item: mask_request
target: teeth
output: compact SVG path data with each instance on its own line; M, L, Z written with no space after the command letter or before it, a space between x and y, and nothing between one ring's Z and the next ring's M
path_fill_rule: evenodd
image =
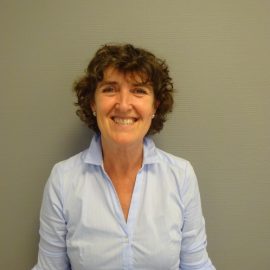
M118 124L125 125L131 125L135 122L134 119L130 118L114 118L114 122Z

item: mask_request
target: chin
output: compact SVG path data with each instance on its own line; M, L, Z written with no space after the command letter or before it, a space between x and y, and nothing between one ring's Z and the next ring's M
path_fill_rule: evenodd
M120 146L121 144L121 146L125 146L134 145L134 144L138 145L143 143L143 137L141 138L136 137L135 139L133 136L133 138L126 134L122 134L124 135L117 136L114 138L113 139L114 142Z

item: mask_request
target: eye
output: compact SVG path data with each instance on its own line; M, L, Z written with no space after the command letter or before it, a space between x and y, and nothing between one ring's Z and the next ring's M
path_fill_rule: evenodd
M102 88L101 91L103 93L111 93L115 92L115 87L111 86L106 86Z
M146 90L143 88L136 88L132 90L132 92L138 95L144 95L148 94L147 90Z

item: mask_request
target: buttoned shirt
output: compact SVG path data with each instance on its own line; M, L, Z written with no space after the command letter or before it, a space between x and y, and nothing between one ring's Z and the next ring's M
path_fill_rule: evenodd
M55 165L45 187L40 215L40 238L38 258L38 263L32 270L153 270L179 269L186 270L215 270L205 248L207 244L205 229L205 222L202 213L200 197L196 175L191 165L188 161L165 152L157 148L152 139L148 137L144 138L143 157L143 164L137 175L131 201L127 221L125 218L116 192L111 180L104 169L101 144L99 135L95 135L88 149L70 158Z

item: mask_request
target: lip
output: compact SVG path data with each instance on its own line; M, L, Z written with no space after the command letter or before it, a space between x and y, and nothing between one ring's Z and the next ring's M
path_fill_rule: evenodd
M134 124L138 119L134 117L124 117L115 116L111 117L112 121L116 124L124 126L130 126Z

